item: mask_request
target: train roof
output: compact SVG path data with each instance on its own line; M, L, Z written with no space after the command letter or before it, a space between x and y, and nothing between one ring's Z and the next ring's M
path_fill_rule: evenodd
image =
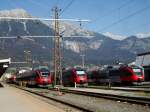
M69 68L63 68L63 71L68 71L72 70L81 71L86 71L86 69L79 67L71 67L73 68L67 67Z
M48 67L49 66L40 66L36 67L32 70L37 70L46 71L50 71Z
M9 58L7 59L0 59L0 63L9 63L10 64L11 63L11 59Z
M146 52L142 53L139 53L137 56L149 55L150 55L150 52Z

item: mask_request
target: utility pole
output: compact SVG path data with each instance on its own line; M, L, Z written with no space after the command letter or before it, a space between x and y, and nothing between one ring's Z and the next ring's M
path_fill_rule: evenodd
M54 12L54 20L55 18L54 23L55 30L54 45L54 86L59 83L61 86L62 84L62 67L61 63L62 59L61 50L61 45L62 37L60 36L59 25L59 19L58 21L59 17L59 12L62 10L57 7L55 7L51 10ZM57 82L58 81L60 82Z
M83 57L82 58L82 68L86 67L85 66L85 57L84 59L85 55L83 54L79 56Z

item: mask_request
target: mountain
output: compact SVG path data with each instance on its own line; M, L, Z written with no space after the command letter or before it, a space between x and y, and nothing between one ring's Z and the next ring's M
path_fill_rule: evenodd
M0 11L0 16L3 17L23 17L21 18L26 17L28 18L33 17L23 9L14 9L10 10L6 10Z
M150 37L144 38L139 38L135 36L131 36L127 38L121 42L121 44L120 49L127 50L131 52L136 54L145 52L149 51L150 47Z
M107 36L115 40L123 40L128 37L125 36L114 34L110 32L106 32L102 34L106 36Z
M63 61L63 65L66 65L81 64L81 54L85 54L85 60L86 64L110 64L119 61L127 63L134 61L137 53L146 52L144 51L149 51L150 47L150 38L139 38L136 36L131 36L126 38L122 40L122 39L117 40L105 35L95 32L84 29L79 26L78 25L67 22L61 22L60 25L60 31L63 37L62 47L62 51L64 59ZM2 58L11 57L13 61L20 61L25 60L24 50L30 50L32 55L32 59L37 61L46 61L50 64L52 62L54 42L53 43L54 38L44 38L40 37L42 38L32 38L35 40L33 41L25 39L15 38L17 39L0 39L0 57ZM0 36L9 36L42 35L46 36L50 35L54 35L53 22L50 23L41 21L21 20L0 20ZM0 11L0 16L5 16L5 17L9 16L14 17L32 17L32 16L22 9L16 9L14 10ZM80 37L70 37L72 36L82 36ZM88 37L86 36L91 36L92 34L92 37Z
M19 61L24 60L24 51L27 49L31 50L33 54L38 56L44 53L43 55L47 55L46 51L47 52L50 52L50 50L46 48L51 44L52 44L51 39L34 39L38 41L33 42L28 40L19 39L0 39L0 53L1 51L0 57L10 57L15 61ZM2 20L4 19L0 20L0 35L1 37L6 36L15 36L32 35L49 35L53 34L54 30L50 28L40 21L36 21L26 20L25 21L21 20ZM17 10L13 10L7 11L9 10L1 11L0 12L0 16L4 16L7 17L11 16L12 17L33 17L24 10L20 9L15 9ZM45 46L47 47L44 47Z
M146 38L150 37L150 32L146 32L144 33L139 33L135 35L137 38Z

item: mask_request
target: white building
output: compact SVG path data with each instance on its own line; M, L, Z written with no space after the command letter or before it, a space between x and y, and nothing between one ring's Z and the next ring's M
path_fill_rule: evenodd
M147 53L142 53L137 55L135 63L135 65L143 66L144 68L145 77L145 81L150 81L150 52L145 52Z

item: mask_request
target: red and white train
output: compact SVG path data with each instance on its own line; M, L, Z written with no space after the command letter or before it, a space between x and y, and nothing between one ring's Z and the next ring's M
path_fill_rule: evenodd
M63 70L62 79L63 84L64 86L67 85L74 86L76 85L74 84L79 85L87 86L88 84L87 74L86 74L85 70L84 70L80 68L71 68L67 70Z
M111 66L101 69L96 70L88 71L88 77L89 83L97 84L110 83L118 83L129 84L133 84L135 82L140 82L144 81L144 75L143 68L136 66L131 66L119 65L117 66Z
M29 69L22 69L17 72L19 73L16 73L16 80L15 82L20 85L23 86L46 86L52 84L53 80L53 79L52 75L51 75L49 70L47 68L41 67L39 67L33 70Z

